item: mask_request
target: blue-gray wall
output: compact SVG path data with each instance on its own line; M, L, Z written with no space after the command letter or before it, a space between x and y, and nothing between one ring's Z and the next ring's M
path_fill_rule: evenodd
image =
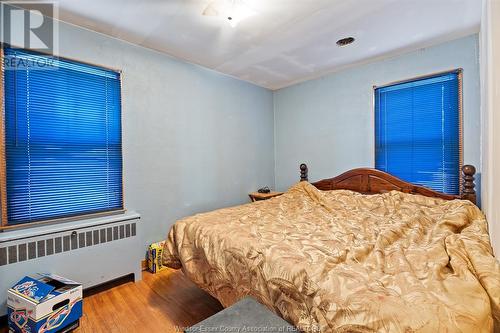
M63 23L60 27L60 54L66 56L123 70L122 92L124 175L124 195L126 208L140 213L144 245L165 239L170 226L178 219L195 213L248 202L248 192L265 185L274 186L274 154L272 92L248 83L228 77L200 67L172 59L162 54Z
M311 180L332 176L349 169L361 166L373 166L374 154L373 125L373 86L455 68L464 68L464 92L465 162L480 166L480 137L478 39L476 35L386 60L359 66L273 92L239 80L97 33L67 24L60 23L60 55L122 70L124 181L125 206L129 210L137 211L142 217L140 225L144 248L151 242L164 239L171 225L179 218L199 212L248 202L247 193L265 185L284 190L298 180L298 166L301 161L309 163Z
M274 186L273 95L271 91L200 67L177 60L160 53L140 47L94 32L64 23L59 24L59 54L65 57L122 70L122 107L125 209L140 212L144 249L150 242L164 240L170 227L177 219L196 213L248 202L248 193L262 186Z
M334 176L354 167L374 167L374 128L373 87L396 81L452 69L463 68L464 110L464 163L474 164L480 173L480 87L478 57L478 35L467 37L389 59L355 67L314 80L309 81L279 90L274 93L275 131L275 177L277 189L284 190L299 179L298 167L300 162L306 162L309 167L309 177L312 181Z

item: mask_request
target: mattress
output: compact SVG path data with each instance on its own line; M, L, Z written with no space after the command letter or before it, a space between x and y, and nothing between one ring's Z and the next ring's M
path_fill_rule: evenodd
M364 195L347 190L321 191L306 182L299 182L280 197L196 215L177 221L169 231L163 254L164 265L182 270L192 281L215 297L226 307L249 295L300 329L307 332L491 332L500 321L500 266L492 253L486 219L478 208L468 201L458 200L449 201L394 191L375 195Z

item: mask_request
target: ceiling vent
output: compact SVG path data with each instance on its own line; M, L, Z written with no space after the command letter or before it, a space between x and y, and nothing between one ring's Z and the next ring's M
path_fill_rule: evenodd
M336 43L339 47L343 47L353 43L355 40L355 38L353 37L346 37L348 38L344 38L337 41Z

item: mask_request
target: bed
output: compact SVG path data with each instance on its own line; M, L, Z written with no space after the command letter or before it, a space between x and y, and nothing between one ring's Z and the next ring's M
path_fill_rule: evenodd
M196 215L176 221L169 233L163 253L164 264L183 271L192 281L215 297L227 308L248 294L300 329L307 332L492 332L500 321L500 265L493 255L485 218L475 203L474 166L463 166L462 193L458 196L448 195L408 183L381 171L363 168L351 170L337 177L309 183L307 166L303 163L300 167L300 181L279 197Z

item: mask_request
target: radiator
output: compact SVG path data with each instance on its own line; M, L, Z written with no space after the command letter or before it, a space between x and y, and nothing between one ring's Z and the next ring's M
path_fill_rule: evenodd
M70 225L60 224L49 227L44 227L38 231L27 229L23 231L9 231L0 233L0 316L6 315L6 293L8 289L24 276L44 272L52 273L66 277L81 283L85 289L133 273L136 281L141 278L141 261L144 257L143 247L139 235L139 226L140 216L134 212L75 223Z

